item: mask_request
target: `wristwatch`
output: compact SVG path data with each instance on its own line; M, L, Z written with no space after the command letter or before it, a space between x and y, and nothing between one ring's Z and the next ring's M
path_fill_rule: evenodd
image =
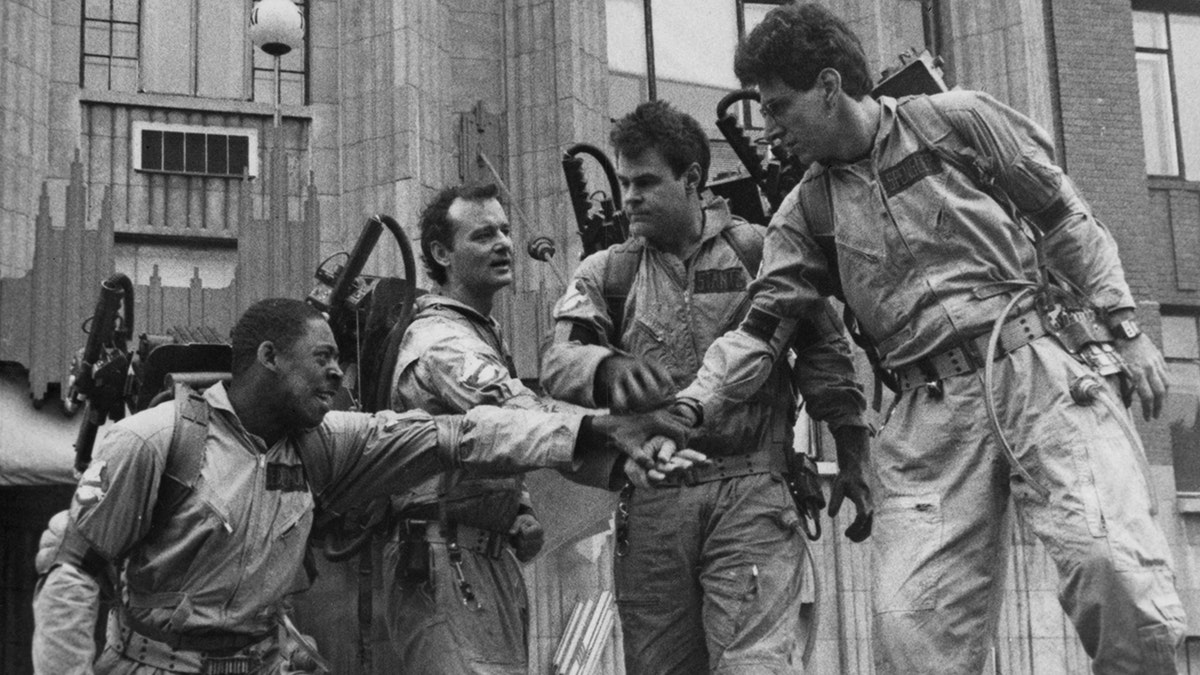
M1109 329L1114 338L1125 340L1131 340L1142 334L1142 330L1138 324L1134 319L1126 319L1110 326Z

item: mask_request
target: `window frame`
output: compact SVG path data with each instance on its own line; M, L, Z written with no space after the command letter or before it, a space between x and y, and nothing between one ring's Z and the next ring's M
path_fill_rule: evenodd
M1175 174L1153 173L1147 168L1148 177L1182 180L1186 179L1186 167L1180 122L1178 93L1172 32L1170 28L1170 14L1179 13L1161 7L1173 3L1140 3L1135 1L1132 8L1133 12L1155 13L1164 17L1166 48L1140 47L1135 44L1135 66L1138 53L1165 55L1167 64L1167 76L1171 109L1171 127L1173 135L1173 144L1175 152L1176 170ZM1136 79L1141 99L1140 79ZM1139 4L1148 6L1139 8ZM1142 120L1143 129L1146 121Z

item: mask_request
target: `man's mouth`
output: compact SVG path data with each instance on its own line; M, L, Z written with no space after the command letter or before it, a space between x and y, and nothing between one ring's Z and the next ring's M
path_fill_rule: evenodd
M336 392L331 390L320 390L316 392L317 397L322 400L325 404L331 406L336 398Z
M490 267L497 269L510 269L512 263L511 259L506 259L502 260L498 260L491 263Z

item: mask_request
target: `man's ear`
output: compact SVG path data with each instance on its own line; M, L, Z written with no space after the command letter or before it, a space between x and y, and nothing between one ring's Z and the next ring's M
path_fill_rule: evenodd
M442 243L437 241L432 241L430 245L430 253L434 260L436 262L444 268L448 267L450 259L450 249Z
M818 75L817 85L822 89L822 96L827 106L832 106L842 92L842 81L840 72L833 68L824 68Z
M694 162L684 171L684 179L688 192L696 192L698 189L702 172L698 163Z
M264 341L259 344L256 354L256 360L260 365L269 370L274 371L278 370L277 361L278 353L272 341Z

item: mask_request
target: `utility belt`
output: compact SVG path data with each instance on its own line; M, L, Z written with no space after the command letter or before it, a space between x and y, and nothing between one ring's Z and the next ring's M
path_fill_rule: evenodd
M110 629L109 638L112 648L126 658L151 667L172 672L193 673L208 675L250 675L260 672L277 646L277 633L273 631L263 634L242 634L223 631L193 635L163 632L128 616L127 612L114 610L110 617L110 624L115 624L115 632Z
M665 486L693 486L731 478L770 473L784 474L787 470L787 461L782 448L775 446L744 454L721 456L710 456L708 466L694 466L681 474L671 476L659 485Z
M990 334L986 334L965 341L954 347L921 359L915 363L892 371L902 393L923 386L930 387L931 393L940 392L942 379L976 372L986 365ZM995 352L992 356L994 361L998 361L1032 341L1049 334L1044 326L1037 309L1032 309L1014 317L1003 324Z
M441 522L437 520L403 518L397 521L394 531L394 539L399 542L404 541L410 542L417 541L433 544L448 545L452 543L462 550L469 550L494 559L500 559L503 555L505 547L509 545L508 533L491 531L460 524L453 527L453 537L447 536Z

